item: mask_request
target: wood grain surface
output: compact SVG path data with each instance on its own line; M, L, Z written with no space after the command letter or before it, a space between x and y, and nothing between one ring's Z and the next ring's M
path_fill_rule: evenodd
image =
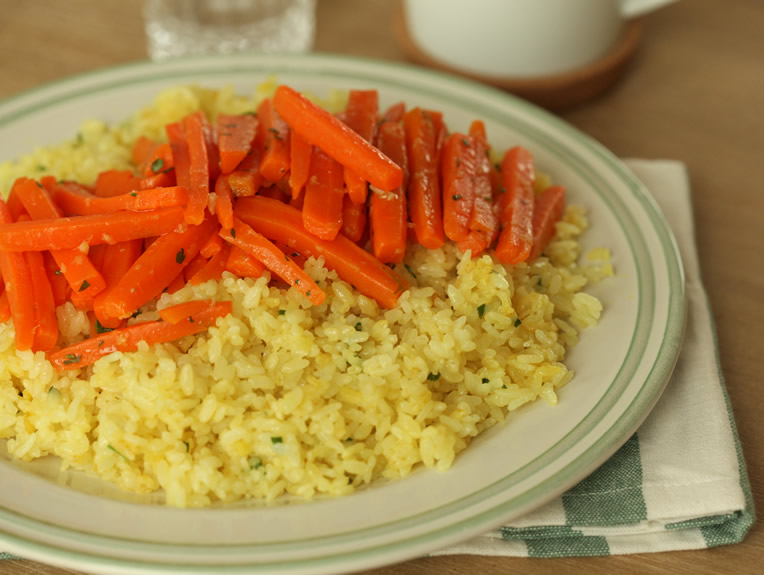
M562 117L623 157L670 158L686 162L691 177L698 245L703 276L716 322L722 367L737 422L757 506L764 507L764 386L761 353L764 348L764 161L764 3L760 0L683 0L647 17L643 41L625 76L601 98L564 113ZM78 73L146 58L140 3L136 0L0 0L0 99ZM645 573L757 573L764 558L764 530L758 521L743 543L709 550L596 558L525 559L467 556L423 558L366 572L377 575L548 573L630 574ZM396 3L388 0L319 0L316 50L391 60L405 60L404 52L397 43L392 24ZM70 574L76 572L25 560L0 561L0 574Z

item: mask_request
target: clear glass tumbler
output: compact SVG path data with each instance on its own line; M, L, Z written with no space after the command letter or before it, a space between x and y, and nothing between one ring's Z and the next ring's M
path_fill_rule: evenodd
M314 41L316 0L144 0L144 12L149 58L156 60L189 55L212 54L226 54L245 51L274 52L304 52L311 49Z

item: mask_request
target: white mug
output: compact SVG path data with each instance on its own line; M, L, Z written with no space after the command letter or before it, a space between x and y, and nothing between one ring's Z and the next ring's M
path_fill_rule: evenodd
M655 9L674 0L404 0L404 15L411 40L422 51L438 62L473 74L496 77L523 77L546 76L570 71L596 61L614 48L628 19Z

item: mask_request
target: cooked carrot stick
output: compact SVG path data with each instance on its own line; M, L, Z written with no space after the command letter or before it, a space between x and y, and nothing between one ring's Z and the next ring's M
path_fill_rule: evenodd
M410 174L408 188L409 212L418 243L430 249L436 249L442 246L444 242L441 193L438 173L437 134L432 115L418 107L405 113L403 120L406 139L406 147Z
M83 244L92 245L104 243L113 243L163 234L183 227L183 207L174 207L142 212L118 212L111 214L66 217L52 220L36 220L11 224L0 224L0 250L13 251L34 251L75 249Z
M405 103L401 101L391 105L384 111L381 118L381 122L399 122L403 120L403 117L406 111Z
M166 293L172 294L180 290L186 285L186 281L185 276L183 270L181 270L165 289Z
M105 285L105 289L94 297L93 304L93 309L100 324L106 328L115 328L122 324L122 319L109 315L104 305L107 297L139 257L143 248L143 242L140 238L105 246L104 253L104 261L101 270Z
M12 188L6 200L7 206L13 221L15 222L21 214L27 213L19 197L17 192Z
M273 101L275 110L293 130L314 146L318 147L345 167L352 170L362 178L378 188L388 191L397 188L402 180L402 171L396 164L333 115L318 106L290 87L281 84L276 90Z
M209 238L201 248L198 254L205 259L209 259L217 255L226 244L218 234L216 230Z
M0 323L4 323L10 321L12 317L8 298L8 294L3 286L0 290Z
M302 213L302 218L305 229L321 239L330 240L337 236L342 226L342 212L344 189L343 170L340 164L320 150L314 148L310 164L310 176L305 186L305 195Z
M192 276L188 281L191 285L198 285L207 281L220 279L225 268L230 246L226 243L217 253L210 258L204 266Z
M474 204L475 192L474 187L477 174L477 160L475 156L475 145L471 137L458 133L453 133L446 141L443 148L441 161L443 196L443 222L445 235L450 239L457 242L465 239L469 231L469 224Z
M221 230L220 234L227 241L237 246L263 263L268 269L305 296L313 305L319 305L325 300L325 294L305 271L297 265L268 239L253 229L235 216L233 229L229 230Z
M249 277L253 278L260 277L265 269L265 266L259 261L236 245L231 245L225 267L225 270L230 272L240 277Z
M223 174L232 173L250 151L255 138L258 122L257 117L251 114L239 115L219 114L217 120L218 145L220 154L220 167Z
M30 270L23 253L0 251L0 270L5 286L11 314L15 328L15 344L17 350L27 350L32 348L34 344L34 335L37 318L35 309L34 292ZM5 225L11 225L12 219L5 201L0 198L0 224Z
M76 183L70 182L63 182L54 186L52 193L53 200L66 215L90 215L111 213L123 210L132 211L144 211L176 206L184 206L188 201L188 190L181 187L162 187L132 192L116 196L106 197L99 197L89 193Z
M166 233L158 237L151 245L134 263L105 298L103 304L106 315L115 318L127 318L150 300L160 295L162 291L195 256L216 228L216 223L212 217L206 217L199 226L188 226L185 230Z
M190 317L192 318L207 310L215 307L219 303L212 300L191 300L189 301L174 305L158 310L159 315L162 320L171 324L176 324L182 321L188 322Z
M344 123L368 142L372 141L377 120L378 106L378 94L376 90L349 90L348 99L344 114ZM344 179L348 194L353 202L361 204L366 202L368 187L366 181L353 170L346 168L344 174Z
M309 176L312 147L307 141L295 132L291 132L290 137L290 164L289 183L293 201L300 196Z
M169 143L163 143L156 147L143 165L144 166L142 172L145 177L150 177L168 172L174 168L174 160L171 147Z
M262 154L259 169L265 180L272 182L278 182L287 175L290 167L290 154L289 131L287 125L276 112L270 99L265 99L260 104L257 111L258 125L258 141L262 143Z
M183 271L184 277L186 282L189 282L191 278L207 264L210 259L205 257L198 252L197 254L188 264Z
M142 135L137 138L132 147L131 156L133 162L142 172L149 163L151 157L160 144L157 142L145 136Z
M384 263L396 263L401 262L405 254L407 239L407 217L406 190L408 183L408 162L406 152L405 133L401 123L384 121L379 127L377 137L377 146L403 169L404 177L402 186L391 192L372 192L370 200L370 223L372 250L375 256Z
M327 266L335 270L343 280L355 286L361 293L376 300L385 307L390 308L395 307L398 296L408 287L405 281L371 254L340 234L332 241L318 239L303 228L301 212L289 205L266 198L257 196L239 200L235 208L236 215L266 237L283 243L303 254L316 257L323 256Z
M533 245L528 259L533 260L542 254L555 232L555 223L561 219L563 215L565 207L565 188L561 186L550 186L535 198L535 203L533 215Z
M99 290L97 294L87 290L80 291L78 288L77 290L70 290L69 294L69 298L76 308L87 311L92 310L93 306L94 298L102 293L103 289ZM105 255L106 244L99 244L89 248L87 255L89 262L102 277L101 271Z
M470 127L470 134L475 147L475 155L477 163L477 172L474 185L474 202L469 222L469 231L466 237L457 243L459 249L463 253L470 249L472 257L476 257L489 248L498 234L498 207L494 206L493 200L492 167L488 156L489 150L483 121L475 120Z
M243 197L255 195L263 183L263 177L260 173L259 169L261 153L257 147L253 147L251 151L237 167L235 171L228 175L228 182L231 187L233 197Z
M69 285L64 275L61 271L58 264L51 253L47 251L42 253L47 276L52 290L55 306L57 307L68 301L69 297L70 289Z
M53 292L47 276L43 259L41 252L31 252L24 252L31 279L34 302L36 322L34 333L34 340L32 348L35 351L49 351L55 346L59 335Z
M188 189L191 183L190 172L191 163L188 144L186 140L185 131L181 122L175 122L165 126L165 130L168 138L173 158L175 176L177 184Z
M341 232L349 239L357 244L362 238L366 229L367 219L367 206L366 202L360 204L353 201L349 194L344 194L342 209L342 223Z
M90 242L83 246L81 241L76 244L72 243L69 249L60 249L49 239L37 238L39 242L37 251L44 251L49 249L58 266L59 271L63 274L73 293L78 293L80 305L88 306L88 302L105 287L104 279L87 256L87 246ZM27 178L20 178L15 182L13 187L17 192L27 212L34 221L19 222L12 225L12 232L26 239L34 239L17 226L41 226L48 229L58 226L59 236L66 236L69 231L65 223L68 219L59 219L59 211L49 194L46 188ZM55 178L42 178L45 185L49 187L55 184Z
M206 120L203 111L199 110L183 118L182 122L189 154L189 199L184 213L186 222L193 225L198 225L203 221L208 202L210 175L210 164L206 136Z
M125 194L131 191L135 179L131 171L127 170L107 170L98 174L93 192L95 196L104 197L108 197Z
M517 146L506 151L501 164L502 181L504 192L500 198L500 220L502 227L495 252L497 258L503 263L515 264L527 260L533 244L533 224L534 186L535 176L532 154L524 148Z
M139 342L144 341L150 345L174 341L182 337L198 333L216 325L218 319L231 313L233 304L229 301L215 303L206 308L187 316L185 320L174 324L166 321L153 321L140 323L99 334L83 341L49 354L48 359L55 368L60 371L80 368L91 364L104 356L118 351L123 352L137 351ZM165 314L172 313L169 308L165 308Z
M233 224L233 204L232 191L229 182L229 176L222 175L217 178L215 185L215 193L216 197L215 206L215 213L221 226L226 229L231 228Z

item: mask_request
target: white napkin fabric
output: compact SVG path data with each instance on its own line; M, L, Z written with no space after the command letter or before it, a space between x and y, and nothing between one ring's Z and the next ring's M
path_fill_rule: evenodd
M685 338L677 366L661 399L635 435L605 464L577 486L545 506L493 532L443 550L435 554L472 554L547 557L611 555L705 548L741 541L754 521L753 501L744 461L720 367L713 320L701 277L695 242L690 188L686 167L677 161L632 159L625 161L656 199L676 236L685 269L688 312Z

